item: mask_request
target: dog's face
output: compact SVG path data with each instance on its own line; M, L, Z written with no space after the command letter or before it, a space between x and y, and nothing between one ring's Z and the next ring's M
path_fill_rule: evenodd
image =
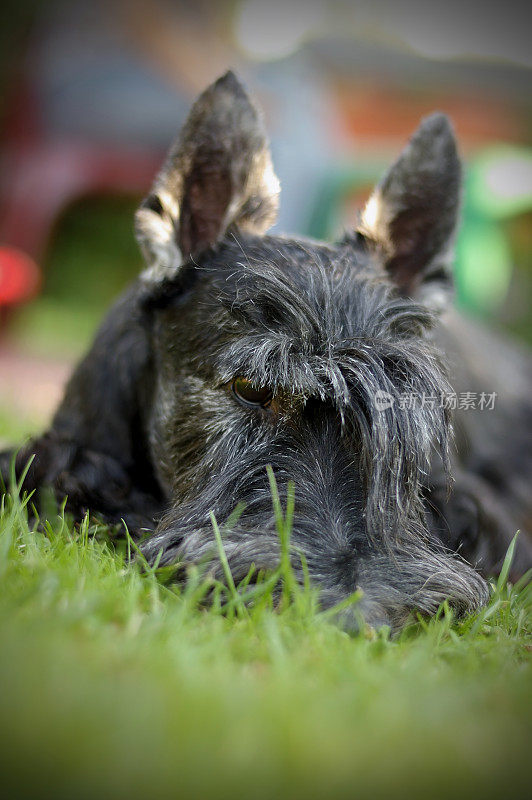
M429 544L420 497L434 447L446 459L448 421L438 404L378 408L378 393L437 396L448 388L429 334L434 314L442 305L449 289L448 248L455 228L460 186L460 167L450 126L442 116L429 117L373 195L355 232L336 246L263 235L276 216L278 188L258 114L231 73L202 95L137 218L137 233L148 263L144 277L155 364L154 398L148 425L152 462L173 506L144 550L152 558L162 550L163 564L179 557L197 562L214 550L210 510L223 522L240 501L246 508L226 538L225 547L236 580L245 576L252 562L258 568L274 567L279 551L266 472L270 463L282 494L290 479L295 482L296 506L292 539L296 573L302 553L325 605L336 603L360 587L365 594L360 608L370 623L399 626L413 608L433 613L445 597L460 611L475 609L485 597L484 584L472 569Z

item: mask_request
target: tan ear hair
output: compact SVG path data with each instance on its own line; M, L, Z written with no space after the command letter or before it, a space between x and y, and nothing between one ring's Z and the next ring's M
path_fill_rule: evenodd
M461 190L461 165L451 124L445 114L437 113L424 119L406 147L375 189L362 214L358 230L376 250L390 276L402 293L420 298L435 308L443 303L452 286L452 248L460 208Z

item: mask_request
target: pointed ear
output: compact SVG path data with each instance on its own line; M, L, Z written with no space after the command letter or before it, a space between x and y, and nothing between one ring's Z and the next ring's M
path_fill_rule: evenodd
M278 205L279 183L273 171L269 149L260 114L233 73L228 72L203 92L195 103L177 141L172 147L151 191L136 213L136 234L148 266L144 276L153 280L174 276L182 262L216 242L230 226L252 233L264 233L276 219Z
M435 309L443 308L452 292L452 249L460 206L461 188L461 165L451 124L444 114L437 113L425 118L396 162L389 170L372 195L362 215L359 230L376 249L379 258L402 293L419 299Z

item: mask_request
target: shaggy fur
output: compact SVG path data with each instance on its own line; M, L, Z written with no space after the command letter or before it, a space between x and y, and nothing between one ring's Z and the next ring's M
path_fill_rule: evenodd
M276 215L278 188L259 114L234 76L230 72L202 94L137 217L137 234L148 264L144 274L110 311L90 352L74 373L50 431L18 452L16 471L35 453L24 487L51 486L78 518L87 508L112 524L124 519L134 534L151 533L141 546L150 562L208 562L219 576L209 512L223 522L240 501L245 510L225 535L225 548L235 581L246 575L252 562L258 569L275 567L280 557L265 466L271 464L282 496L291 479L297 490L292 542L294 571L301 576L301 554L326 608L362 588L360 611L371 625L388 624L396 631L414 610L432 614L446 598L459 614L477 609L488 597L484 580L463 555L486 575L498 568L528 502L527 479L532 473L530 448L515 450L507 426L520 426L515 439L531 436L530 364L526 356L499 344L501 364L511 358L522 383L497 378L497 364L490 360L486 385L480 360L463 353L469 334L452 334L460 323L444 321L452 284L449 255L459 207L460 165L450 124L442 114L426 119L370 199L357 231L335 245L264 234ZM454 390L498 391L501 402L493 412L455 414L438 401ZM239 376L271 391L271 403L249 407L235 395L234 382ZM518 574L530 563L530 544L524 535L515 565ZM399 408L398 399L405 394L437 400ZM383 391L396 401L390 408L378 409L374 398ZM459 430L459 449L452 445L452 415ZM0 456L0 470L7 476L10 453ZM349 627L356 623L347 613L341 622Z

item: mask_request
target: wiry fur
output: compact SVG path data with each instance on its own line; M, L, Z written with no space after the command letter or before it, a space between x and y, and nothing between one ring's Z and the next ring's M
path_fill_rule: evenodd
M23 449L16 458L19 471L31 453L37 454L25 487L52 486L78 517L88 508L111 523L124 519L135 535L150 533L141 546L150 562L206 562L220 575L209 512L224 522L240 501L245 510L226 533L224 545L235 580L245 576L253 562L258 570L275 567L280 554L265 466L271 464L282 496L291 480L296 484L296 505L292 538L294 571L301 577L302 554L325 607L336 603L360 587L364 593L359 609L369 623L399 629L413 610L433 614L445 598L461 614L478 608L487 598L486 582L456 551L461 551L486 574L497 568L514 531L514 517L506 510L499 480L490 482L487 467L506 457L502 447L476 470L451 448L452 419L439 402L378 409L374 401L378 392L438 399L456 384L437 315L450 288L449 251L459 206L460 167L449 123L439 114L424 122L395 166L388 172L356 232L335 245L264 235L276 206L275 183L259 115L233 75L223 77L201 97L138 216L137 233L148 260L147 271L109 313L91 351L75 372L49 432ZM268 407L246 407L234 395L231 384L240 375L274 394ZM525 569L530 552L524 538L517 560L518 571ZM522 419L532 419L530 402L518 391ZM513 406L503 404L499 426L508 425ZM9 453L0 457L1 474L8 474ZM449 497L451 462L458 481ZM347 611L342 624L356 624ZM469 423L457 417L463 433ZM532 472L531 458L521 463Z

